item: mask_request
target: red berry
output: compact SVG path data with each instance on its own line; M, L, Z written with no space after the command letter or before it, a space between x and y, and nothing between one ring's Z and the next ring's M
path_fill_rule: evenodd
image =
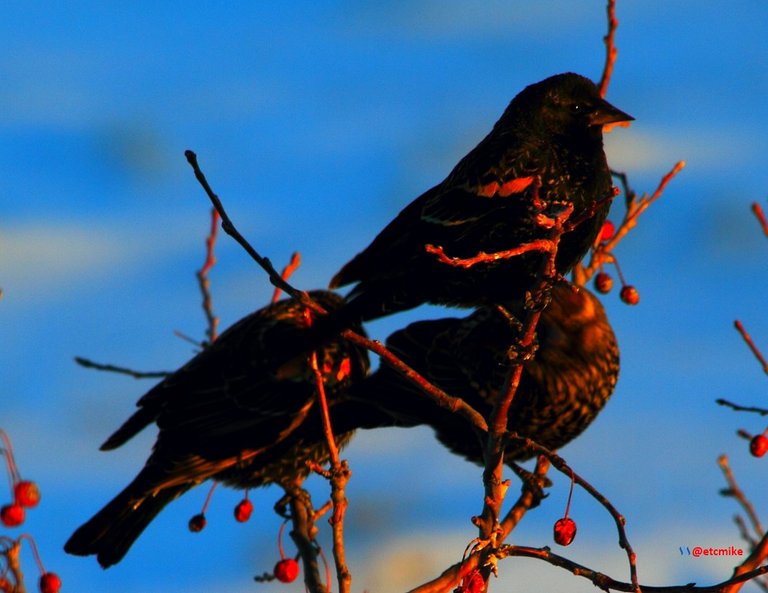
M640 298L639 293L635 287L630 285L626 285L621 288L620 297L622 301L630 305L635 305L639 303Z
M234 514L237 521L242 523L248 521L253 511L253 504L247 498L240 501L237 505L234 510Z
M14 593L15 587L5 578L0 577L0 592L5 593Z
M59 576L51 572L46 572L40 577L39 584L41 593L57 593L60 591L62 582Z
M460 585L457 590L461 593L481 593L485 587L485 582L479 569L473 569L467 576L463 577Z
M768 438L763 433L752 438L750 442L750 451L753 456L758 457L762 457L768 450Z
M276 579L284 583L289 583L295 580L299 573L299 566L295 559L289 558L285 558L277 562L273 571Z
M565 546L570 545L575 537L577 528L575 523L570 517L564 517L557 520L554 525L554 541L560 545Z
M606 220L603 225L600 232L600 241L602 242L610 240L614 236L615 232L615 226L613 222L609 220Z
M189 520L188 527L191 532L196 533L201 531L205 528L206 524L206 519L204 513L200 513L195 515Z
M20 525L24 522L25 516L25 512L23 507L16 503L3 506L0 510L0 521L7 527L15 527Z
M600 272L595 276L594 283L595 289L599 292L603 294L607 294L612 289L613 283L613 278L608 274L604 272Z
M17 483L14 490L15 499L16 503L24 507L31 508L36 506L40 500L40 492L38 487L35 482L26 480L24 480Z

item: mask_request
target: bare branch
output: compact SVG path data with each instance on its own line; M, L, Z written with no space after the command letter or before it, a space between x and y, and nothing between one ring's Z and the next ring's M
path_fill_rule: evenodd
M74 359L76 363L83 367L102 371L113 372L130 376L137 379L150 378L164 378L172 373L168 371L156 371L146 372L136 371L128 368L107 364L98 363L82 357L75 357Z
M211 208L211 221L209 234L206 240L206 257L203 266L196 274L203 300L202 305L207 322L206 336L208 345L213 343L217 337L217 333L219 321L218 317L213 312L213 305L210 290L210 281L208 277L209 272L215 264L216 260L214 251L218 232L218 225L219 215L215 208Z
M763 566L714 585L704 586L697 586L693 583L682 585L663 586L637 585L616 580L606 575L551 552L548 547L536 548L520 546L504 546L501 551L505 556L516 556L536 558L571 572L576 576L580 576L589 580L597 587L605 591L617 591L630 592L641 591L645 593L724 593L729 591L729 587L746 582L759 576L768 573L768 566Z
M735 328L739 331L743 339L762 366L764 373L768 374L768 362L757 347L740 320L736 320L734 323Z
M615 33L619 23L615 15L615 0L608 0L606 8L608 24L608 31L604 38L604 42L606 47L606 57L603 71L599 85L599 92L601 97L605 97L610 80L613 72L614 66L618 53L615 43Z
M294 252L289 262L284 268L281 274L281 278L285 281L287 281L293 273L301 264L300 252ZM280 287L276 287L273 294L271 302L276 303L279 299L280 295L282 291Z
M764 416L768 415L768 409L758 407L750 406L743 406L721 398L715 400L716 404L727 407L731 408L735 411L739 411L755 413Z
M339 461L339 450L332 429L325 389L323 375L318 365L317 354L314 350L310 356L310 364L316 380L316 389L322 415L323 426L326 442L328 446L331 468L329 474L329 478L331 486L331 498L333 505L333 512L329 520L333 533L333 553L340 593L349 593L351 586L352 578L346 562L344 543L344 517L348 503L345 493L346 484L351 474L346 461Z

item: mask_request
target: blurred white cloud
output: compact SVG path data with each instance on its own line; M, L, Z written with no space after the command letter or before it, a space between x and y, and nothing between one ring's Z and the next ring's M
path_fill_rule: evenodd
M37 305L60 298L65 294L87 287L89 281L97 278L102 281L113 274L123 276L133 267L159 261L170 254L188 252L200 243L200 237L189 233L175 232L157 220L133 221L130 225L118 219L90 222L43 219L36 221L8 224L6 219L0 229L0 284L3 288L9 305L18 306ZM173 228L186 228L185 220L174 220Z

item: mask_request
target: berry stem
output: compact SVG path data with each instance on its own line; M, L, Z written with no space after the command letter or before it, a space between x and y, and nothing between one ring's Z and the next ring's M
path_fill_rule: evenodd
M570 506L574 489L575 479L574 473L571 467L570 470L571 480L569 493L565 511L563 518L568 518L569 514Z
M287 524L288 520L286 519L282 524L279 530L278 535L278 549L281 560L285 559L284 549L282 545L282 538L286 524Z
M20 541L26 539L29 543L31 548L37 565L40 573L42 576L46 572L40 555L35 541L31 535L27 534L23 534L17 539Z
M14 459L12 443L8 435L4 430L0 429L0 440L2 440L3 446L2 452L5 456L8 469L8 473L11 491L11 495L13 496L16 483L20 482L20 475Z

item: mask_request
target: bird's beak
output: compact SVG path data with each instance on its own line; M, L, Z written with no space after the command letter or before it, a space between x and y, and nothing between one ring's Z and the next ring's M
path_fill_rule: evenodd
M602 125L633 121L635 118L618 109L606 101L601 99L589 116L589 125Z

